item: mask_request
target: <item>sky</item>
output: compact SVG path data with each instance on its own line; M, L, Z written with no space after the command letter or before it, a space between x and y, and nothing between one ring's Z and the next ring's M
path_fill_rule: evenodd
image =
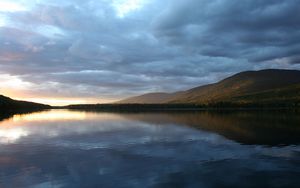
M127 97L150 92L172 92L187 89L201 85L216 82L235 73L248 70L257 70L271 68L300 69L300 9L299 0L155 0L0 0L0 93L14 98L56 105L62 105L74 103L103 103L115 101Z

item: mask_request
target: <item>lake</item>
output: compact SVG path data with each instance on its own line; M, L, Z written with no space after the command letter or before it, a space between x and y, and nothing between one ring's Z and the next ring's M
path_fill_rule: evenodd
M294 112L265 111L181 112L131 113L114 113L92 112L61 110L51 110L26 114L9 116L2 116L0 124L0 187L6 188L31 187L35 188L60 187L64 188L91 187L126 187L130 188L165 187L300 187L300 115Z

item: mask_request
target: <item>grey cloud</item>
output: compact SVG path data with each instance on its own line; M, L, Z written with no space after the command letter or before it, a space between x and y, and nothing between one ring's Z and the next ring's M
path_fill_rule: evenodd
M153 26L157 36L165 39L171 44L180 45L183 49L187 46L202 55L236 58L245 57L250 61L257 62L292 55L299 53L299 35L300 37L299 27L300 19L298 1L293 0L281 1L273 1L247 0L242 2L237 0L209 1L205 0L201 1L194 0L182 1L178 0L179 3L174 3L159 16ZM256 57L257 52L263 50L266 54ZM278 54L278 50L283 52Z
M175 91L217 81L227 76L240 71L264 68L299 68L300 36L300 12L297 0L280 1L276 0L219 0L215 1L205 0L174 0L162 1L156 0L150 1L139 10L134 11L122 18L118 17L110 1L106 0L94 1L67 0L60 2L52 0L41 0L38 4L33 1L23 1L30 4L31 9L27 11L4 13L9 20L8 25L0 27L0 73L15 75L23 80L36 84L32 90L43 95L54 95L84 97L111 97L120 98L126 96L155 91ZM42 87L48 83L52 87Z

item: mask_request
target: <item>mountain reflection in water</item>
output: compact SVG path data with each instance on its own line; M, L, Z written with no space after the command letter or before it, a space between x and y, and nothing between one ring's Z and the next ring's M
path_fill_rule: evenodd
M283 145L300 144L300 115L299 113L284 111L273 111L271 112L261 111L205 111L203 112L187 112L183 113L181 112L150 114L127 114L125 117L154 124L177 124L187 126L198 129L217 133L231 140L244 144L255 144L275 146L278 145Z
M47 111L18 115L6 114L1 117L0 128L0 187L124 187L298 187L300 183L300 120L299 114L294 112L278 111L267 112L261 111L186 112L140 113L106 113L60 110Z

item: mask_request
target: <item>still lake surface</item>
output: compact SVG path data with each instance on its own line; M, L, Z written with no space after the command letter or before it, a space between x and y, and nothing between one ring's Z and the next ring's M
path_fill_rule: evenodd
M37 188L58 187L66 188L89 187L128 187L132 188L159 187L300 187L300 115L292 112L233 111L221 112L179 112L147 113L108 113L60 110L47 111L1 118L0 127L0 187L8 188L29 187Z

